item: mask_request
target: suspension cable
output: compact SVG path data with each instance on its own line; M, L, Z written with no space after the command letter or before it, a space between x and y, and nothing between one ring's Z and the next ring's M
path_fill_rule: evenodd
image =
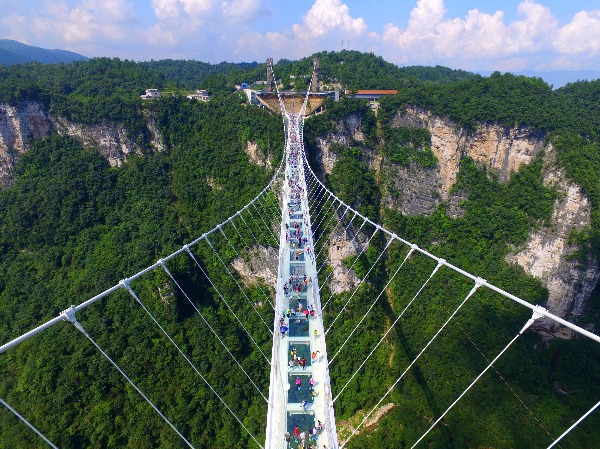
M470 384L459 396L440 416L418 440L413 445L410 449L414 449L425 437L444 417L460 400L479 380L492 366L510 347L533 323L537 319L542 317L543 315L535 311L534 310L532 318L529 319L523 327L515 336L504 348Z
M342 216L330 234L327 240L327 242L331 242L333 238L335 229L339 223L341 223L346 213L348 212L349 208L346 208L346 209L342 215ZM357 215L355 214L354 214L348 223L344 228L342 235L345 237L350 226L352 222ZM316 257L316 258L319 257L322 252L326 247L328 245L324 244L323 244L320 249ZM317 271L318 275L322 269L326 264L326 259L321 265Z
M263 356L267 362L267 363L271 364L269 360L253 337L241 321L235 312L221 293L208 274L201 265L189 247L186 245L184 248L188 254L194 261L196 265L204 275L211 285L215 290L219 296L223 301L236 320L244 330L250 339Z
M3 405L11 412L20 420L24 423L32 430L41 438L51 447L55 449L58 449L51 441L26 419L21 415L7 403L2 399L0 397L0 403Z
M328 220L325 224L323 228L323 229L327 229L333 219L334 218L338 216L338 212L339 210L342 206L342 204L339 204L338 206L330 216ZM334 231L339 223L342 219L344 215L342 215L332 230L329 234L329 236L331 236L333 231ZM318 236L314 243L315 249L321 238L321 236L325 234L323 233L319 236ZM344 210L344 214L348 211L346 210L348 209ZM320 253L322 251L319 251L319 255Z
M442 265L443 264L439 263L438 264L427 279L420 288L411 300L405 307L381 338L365 359L358 368L353 374L333 400L334 403L366 363L371 356L376 350L406 311L421 292L429 282ZM329 365L332 364L330 360Z
M546 428L543 424L517 393L497 369L493 366L492 368L513 394L524 407L533 418L553 441L555 441L555 439ZM465 336L488 364L489 360L481 350L471 338L460 324L461 323L455 322L461 330ZM559 443L557 447L561 447Z
M329 206L327 210L323 215L321 219L314 227L313 234L317 233L318 232L321 225L325 220L334 204L336 204L336 200L332 198L331 204ZM342 205L340 203L334 212L330 217L328 221L328 223L329 223L337 211ZM317 242L314 242L315 246ZM325 227L322 229L326 229Z
M120 373L127 381L146 401L162 418L179 436L190 448L195 448L181 433L171 422L158 408L137 386L127 375L98 344L78 321L75 316L75 306L73 306L62 313L62 318L72 323L96 348Z
M420 358L420 357L437 337L458 312L467 301L476 291L482 284L478 281L464 299L438 330L435 335L431 338L418 354L407 367L404 371L386 392L377 403L354 430L348 439L348 440L355 434L382 402L393 390L398 383L402 380L404 376Z
M331 364L337 356L365 319L381 296L386 290L405 263L410 257L414 251L414 248L411 247L407 254L402 262L389 279L386 285L372 303L367 311L348 336L343 343L338 349L334 355L329 361Z
M347 268L346 274L349 274L352 269L356 263L361 257L364 253L377 232L379 231L376 228L375 230L366 243L362 245L360 253L355 257L352 263L348 269ZM333 291L330 296L321 309L325 309L332 298L333 298L334 294ZM356 234L357 235L365 224L366 223L364 220ZM333 271L332 271L325 281L326 283L329 278L332 275Z
M212 332L233 360L235 362L255 388L268 404L268 400L256 384L237 359L231 352L227 346L222 340L201 312L178 282L176 280L170 271L163 262L162 267L167 274L175 284L191 305L202 319L207 326Z
M600 406L600 401L597 403L591 408L580 418L564 432L560 436L560 437L555 440L551 445L549 445L547 449L550 449L556 445L560 441L577 426Z
M253 203L252 206L255 210L266 229L270 232L272 237L276 239L276 238L273 233L269 226L267 225L262 216L256 207L255 203ZM260 230L261 228L257 221L256 220L253 214L251 212L249 207L247 211L249 215L254 223L256 227L256 229ZM262 235L267 237L266 238L267 243L271 242L270 241L270 238L266 232L261 232Z
M600 336L557 316L545 309L540 311L533 305L522 299L499 288L492 284L486 282L485 287L533 311L540 313L545 317L559 324L569 328L597 342L600 342ZM478 277L442 259L435 256L426 250L417 246L416 250L427 257L436 261L443 260L443 264L452 270L474 281ZM411 243L379 225L352 208L355 213L375 227L379 229L383 232L407 245L411 245ZM330 194L334 196L346 206L350 207L338 197L326 188L322 182L318 180L307 161L305 152L303 155L304 164L316 179L321 187L327 190Z
M269 203L266 197L265 198L264 204L260 200L260 198L258 202L261 206L263 210L264 210L269 222L271 223L275 223L277 227L280 227L281 223L281 214L276 214L273 212L272 207ZM276 241L276 246L278 243L276 239Z
M349 298L342 308L336 315L334 319L325 332L326 335L344 311L354 296L358 291L360 287L367 278L372 270L376 265L389 246L394 240L390 238L384 248L380 253L375 261L371 266L364 277L360 281L354 291Z
M123 286L125 287L130 294L142 308L150 317L152 320L188 363L199 376L239 423L254 441L262 448L262 445L257 441L253 435L224 400L201 373L179 346L166 331L147 308L146 308L130 285L129 281L126 279L121 281Z
M238 287L246 299L250 304L254 310L269 332L273 335L273 331L265 321L260 313L256 308L254 304L246 294L244 290L237 280L233 275L216 250L208 238L206 238L205 241L211 248L229 275Z
M233 250L237 257L241 257L239 253L231 242L221 227L221 232L231 248ZM266 298L272 309L274 309L274 305L270 297L264 292L259 283L256 284L256 285L264 297ZM237 231L237 229L233 221L229 223L231 223ZM238 234L241 238L241 235L238 230ZM244 244L245 246L245 242L244 240ZM243 242L243 237L242 240Z
M277 243L277 238L273 232L271 228L265 221L262 215L256 206L255 202L252 206L253 206L257 213L260 219L263 223L265 227L269 232L273 238L275 242L276 245ZM269 242L270 236L269 238L267 234L267 242Z

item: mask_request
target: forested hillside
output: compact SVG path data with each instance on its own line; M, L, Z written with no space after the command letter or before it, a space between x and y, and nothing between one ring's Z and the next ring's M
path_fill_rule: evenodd
M35 141L16 167L14 184L0 193L0 340L1 344L140 270L228 218L266 186L281 160L284 140L281 118L245 104L233 90L236 83L264 79L265 64L204 64L191 61L155 61L144 63L103 58L57 66L34 64L0 68L0 101L14 105L31 100L43 104L47 111L79 123L122 123L143 150L120 167L110 167L94 148L85 148L76 139L55 134ZM543 183L542 155L501 182L496 174L464 156L453 192L461 193L461 216L449 214L450 203L439 199L432 214L405 215L384 202L391 184L374 160L386 166L435 170L439 163L431 150L431 134L424 128L394 125L394 119L410 105L450 119L468 133L481 123L526 126L556 148L558 164L592 201L591 227L572 237L583 265L600 253L600 81L575 83L555 91L539 79L496 74L488 78L438 67L399 68L372 55L352 52L319 53L323 80L350 88L396 88L399 95L382 100L377 116L366 104L350 99L326 103L326 112L306 121L305 138L312 166L337 195L400 236L532 303L545 303L547 292L539 281L504 259L532 233L550 221L557 191ZM60 448L183 448L181 441L71 325L60 324L0 356L0 396L22 412ZM582 339L562 340L528 332L497 366L499 375L491 372L429 438L426 448L545 447L573 422L600 398L600 348ZM486 292L471 303L391 395L392 410L349 443L349 448L408 448L472 378L529 317L529 313ZM80 321L158 403L196 447L235 448L255 445L234 419L189 369L124 290L78 314ZM430 282L427 301L418 301L335 405L340 430L346 429L373 406L445 319L447 308L455 306L472 286L463 279L450 275ZM203 371L254 434L263 439L267 407L161 270L133 285L177 342L193 354ZM377 303L359 338L350 341L331 368L332 390L337 393L433 268L431 261L414 256ZM268 392L269 368L227 311L214 288L191 262L178 261L170 267L264 392ZM407 254L407 248L393 246L370 273L367 282L328 337L328 348L336 349ZM0 447L22 449L38 446L37 437L2 407L0 411ZM322 171L319 143L328 135L346 129L348 116L359 120L362 137L331 148L337 158L329 174ZM599 417L592 415L562 447L600 448ZM275 74L287 83L292 75L310 75L312 58L276 63ZM386 243L379 234L359 261L343 260L363 277ZM219 292L233 299L241 317L253 314L233 281L219 273ZM598 292L594 291L580 323L598 328ZM146 123L151 116L163 137L166 151L152 151ZM182 93L200 87L209 88L215 95L209 104L186 100ZM206 247L197 254L207 272L220 273L219 259ZM270 335L257 321L248 322L263 351L270 355ZM324 324L329 325L351 293L335 294ZM170 92L159 101L143 102L138 96L151 87ZM270 165L250 163L246 149L252 141ZM214 243L229 263L236 255L218 235ZM260 282L244 287L250 298L269 288ZM269 243L240 228L243 238L265 246ZM271 320L272 310L264 303L259 312Z

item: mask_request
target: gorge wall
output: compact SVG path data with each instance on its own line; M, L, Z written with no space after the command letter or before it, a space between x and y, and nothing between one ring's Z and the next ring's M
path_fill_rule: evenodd
M20 156L28 150L32 139L47 137L53 132L74 137L84 146L96 148L107 160L111 166L121 166L129 155L134 153L141 154L142 150L139 144L129 137L125 128L122 124L118 123L105 122L93 125L87 125L73 122L63 117L48 113L40 103L30 101L21 103L16 106L5 104L0 104L0 188L8 186L12 183L14 168ZM146 121L149 138L149 145L158 152L165 148L160 133L157 129L152 118L148 117Z
M403 126L427 128L431 135L431 150L438 160L436 168L425 168L412 163L407 166L393 163L376 155L377 148L361 148L369 165L378 175L382 197L381 205L401 212L405 215L429 215L445 201L447 214L453 219L462 216L461 202L465 193L451 191L457 179L461 159L467 155L495 175L500 182L504 182L524 164L529 164L544 150L544 185L554 188L558 196L554 203L550 223L532 232L526 243L512 251L506 259L507 263L520 265L526 273L538 279L548 289L549 297L546 306L552 313L569 320L574 320L583 313L586 304L600 277L600 269L597 258L591 254L583 261L576 257L578 246L568 242L573 231L584 232L591 227L591 205L579 187L568 180L563 169L557 164L555 150L544 142L544 136L525 127L507 127L483 123L469 133L447 118L437 116L426 110L410 106L391 119L391 127ZM316 139L316 159L322 174L330 174L337 159L336 146L361 146L363 142L359 117L355 115L337 125L336 130ZM535 324L538 331L569 339L571 332L555 325L550 320L540 320Z

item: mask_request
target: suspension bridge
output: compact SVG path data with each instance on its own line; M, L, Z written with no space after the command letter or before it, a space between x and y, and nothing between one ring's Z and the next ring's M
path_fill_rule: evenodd
M116 291L126 291L200 380L235 419L255 446L268 449L313 448L342 449L371 421L373 415L468 302L476 301L478 292L485 290L530 311L530 318L517 325L517 331L493 357L486 358L486 364L444 410L430 420L430 425L420 436L410 443L410 447L426 447L427 437L490 370L495 371L549 437L540 447L553 448L600 406L600 401L592 405L559 435L551 435L496 370L495 365L535 321L543 317L571 329L582 337L600 344L600 337L512 294L458 267L389 231L356 210L329 190L312 170L304 150L303 131L306 108L310 93L310 87L299 110L288 111L283 96L276 92L285 131L285 153L279 168L268 185L242 209L200 237L86 301L68 308L52 319L0 347L1 354L59 323L70 323L122 377L177 436L184 446L194 447L193 442L137 383L117 362L118 356L109 354L78 318L79 312L101 300L109 300ZM338 436L334 406L368 363L409 309L424 296L428 285L441 271L452 273L470 282L470 289L446 314L442 322L376 402L343 439ZM264 441L252 432L241 417L201 370L198 363L173 337L145 303L142 295L134 289L133 282L157 270L162 271L179 295L187 301L267 406ZM344 356L344 349L352 339L359 339L368 316L410 259L418 256L433 262L433 268L371 349L360 356L361 361L346 382L334 392L331 387L330 366ZM187 290L168 267L178 258L187 258L205 278L270 369L269 390L267 395L194 300L194 293ZM328 327L324 326L325 309L334 307L332 281L336 274L325 254L337 236L352 240L358 250L350 266L337 269L350 273L375 238L383 239L382 248L344 298L343 305L328 318ZM249 296L222 248L238 256L252 253L258 244L278 246L277 271L273 295L259 286L263 299L258 302ZM369 304L362 317L350 326L349 331L330 355L326 338L344 314L385 253L391 251L403 254L401 261ZM239 315L234 301L219 287L218 276L229 277L238 289L238 296L251 306L253 317ZM20 411L1 398L0 404L39 437L39 441L53 448L57 447L27 416L27 410ZM270 358L248 326L250 317L264 326L272 338ZM217 275L209 273L199 255L200 246L214 254L223 271ZM327 298L322 302L321 292L327 292Z

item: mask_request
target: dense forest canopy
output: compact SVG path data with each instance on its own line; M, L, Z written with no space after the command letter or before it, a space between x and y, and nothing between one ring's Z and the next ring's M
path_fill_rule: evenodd
M121 123L145 151L115 169L95 151L68 137L55 135L35 141L16 167L14 184L0 193L0 335L2 343L147 266L226 219L264 188L281 161L284 140L281 118L243 103L234 85L265 78L265 64L216 64L171 60L140 63L98 57L86 62L55 65L29 64L0 68L0 101L13 105L36 100L50 112L80 123ZM339 158L325 182L344 200L399 235L531 302L542 303L548 295L540 282L504 260L510 249L523 243L531 231L549 220L557 193L543 184L540 158L502 183L467 157L462 160L456 188L464 192L464 216L451 219L443 202L430 216L409 216L383 206L382 181L368 163L369 151L394 164L435 169L428 130L390 126L394 115L412 105L450 119L469 132L482 122L528 127L557 148L558 162L592 202L592 227L574 238L582 256L600 252L600 81L573 83L555 91L540 79L496 73L488 78L440 67L398 67L370 54L346 51L319 53L322 81L349 89L376 88L399 89L398 95L383 99L377 117L365 103L347 98L325 104L326 112L306 121L305 142L313 163L319 138L337 129L347 116L360 116L365 139L333 148ZM56 327L0 356L0 397L10 402L61 448L182 447L175 435L72 327ZM546 447L548 430L555 438L600 397L599 348L586 341L551 340L546 347L538 334L527 333L497 367L505 380L490 375L430 437L427 448ZM409 446L485 363L528 317L528 313L485 292L465 306L464 312L389 397L397 405L373 428L353 439L348 447L388 448ZM81 313L79 318L146 391L151 392L196 447L252 447L253 443L208 389L201 385L126 292L121 291ZM193 354L203 371L256 436L264 438L266 404L247 386L232 361L162 271L132 285L178 342ZM461 300L472 285L449 273L428 285L428 301L418 301L336 405L337 419L348 422L371 408L445 319L444 312ZM413 256L375 306L360 337L352 340L331 369L333 392L338 392L433 267L431 260ZM170 267L266 394L270 369L233 320L215 289L190 260L178 259ZM336 349L406 255L407 249L395 245L378 260L386 241L378 234L362 257L343 261L363 277L375 261L366 283L327 340ZM204 268L218 279L219 292L234 299L243 317L253 313L208 246L197 251ZM31 448L38 443L35 435L0 408L0 447ZM598 417L593 415L568 441L568 448L594 448L600 440ZM312 72L311 56L298 61L279 60L274 73L285 83ZM168 150L153 152L145 121L153 117ZM332 294L325 285L321 297L332 297L332 311L324 316L326 327L351 293ZM272 159L271 167L251 164L245 151L249 141L257 143L263 157ZM248 323L264 352L270 354L270 334L254 320ZM209 104L185 99L184 92L204 86L214 93ZM599 296L595 291L582 320L597 326ZM149 87L168 92L160 101L144 102L138 97ZM274 247L275 243L240 228L239 239ZM237 256L217 234L214 244L228 263ZM269 286L250 285L244 291L253 299ZM329 223L326 210L314 220ZM272 319L267 304L260 312Z

